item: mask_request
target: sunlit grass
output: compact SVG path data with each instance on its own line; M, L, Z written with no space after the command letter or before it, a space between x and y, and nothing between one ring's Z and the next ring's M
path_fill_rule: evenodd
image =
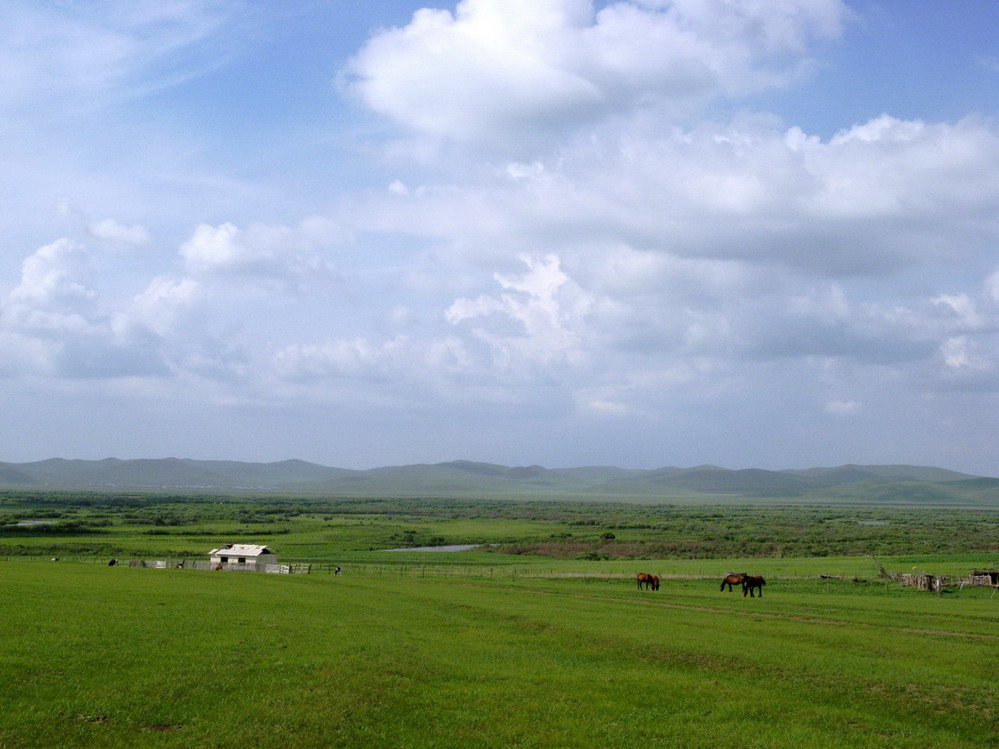
M399 577L375 574L288 576L117 568L85 564L0 562L0 666L7 687L0 694L0 746L50 747L95 746L380 746L768 746L972 747L988 745L996 736L995 663L999 601L968 590L946 597L844 581L775 580L757 600L721 592L711 580L668 580L659 593L639 592L627 578Z

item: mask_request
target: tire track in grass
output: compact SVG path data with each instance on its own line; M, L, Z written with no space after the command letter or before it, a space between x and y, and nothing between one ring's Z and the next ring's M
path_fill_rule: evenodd
M650 605L678 609L704 612L725 613L756 618L767 618L830 625L866 627L906 633L953 637L961 637L991 641L999 640L999 635L900 625L882 624L845 619L838 619L808 615L761 611L746 611L699 605L642 600L634 602L643 605ZM598 596L576 593L565 594L581 598L598 598ZM623 600L610 596L602 596L606 600ZM547 591L538 590L531 592L544 593Z

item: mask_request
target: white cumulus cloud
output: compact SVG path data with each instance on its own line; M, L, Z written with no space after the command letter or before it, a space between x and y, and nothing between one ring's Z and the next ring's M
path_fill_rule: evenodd
M485 294L474 299L462 298L455 301L445 313L446 320L455 325L470 321L475 334L491 344L499 361L506 362L513 354L544 361L571 356L580 339L580 331L586 315L593 303L593 296L583 290L562 271L558 257L550 254L539 261L523 255L521 259L529 268L523 275L496 274L495 280L505 291L498 295Z
M320 248L338 240L335 232L328 222L312 219L295 228L283 225L265 224L253 224L244 230L228 222L215 226L204 224L197 226L191 238L180 246L179 252L191 274L209 276L240 276L278 284L295 289L312 280L330 279L336 275L332 265L324 259Z
M138 246L147 244L150 240L149 232L143 227L139 225L124 225L112 219L106 219L93 222L88 227L90 234L96 238L118 244Z
M453 12L426 8L417 12L408 26L377 32L349 63L346 73L352 89L371 108L420 133L466 142L514 147L520 139L533 140L551 131L559 132L637 108L664 107L676 110L719 95L737 96L786 82L795 75L811 41L838 36L849 11L840 0L785 0L769 3L732 3L721 0L675 0L655 3L624 0L597 9L593 0L462 0Z

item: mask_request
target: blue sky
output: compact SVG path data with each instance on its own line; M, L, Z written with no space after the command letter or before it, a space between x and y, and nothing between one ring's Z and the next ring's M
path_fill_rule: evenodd
M12 0L0 12L0 460L167 456L264 461L298 458L349 468L466 458L512 464L797 468L848 463L925 463L994 476L999 376L999 47L996 3L666 0L465 0L461 3L198 0L40 3Z

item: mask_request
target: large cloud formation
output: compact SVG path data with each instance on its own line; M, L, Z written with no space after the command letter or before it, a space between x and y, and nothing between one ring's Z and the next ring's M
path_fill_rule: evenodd
M80 232L50 241L22 260L19 277L0 298L0 376L126 384L163 397L268 408L323 404L443 425L453 413L548 420L522 449L544 449L552 434L614 433L630 446L672 433L673 448L689 437L704 460L722 428L747 433L762 421L802 447L840 440L840 455L894 458L882 443L935 420L958 447L959 420L981 418L981 403L999 398L999 129L985 116L936 123L879 113L822 138L771 114L749 111L758 92L804 84L823 45L836 43L853 15L839 0L783 0L733 3L722 0L462 0L452 10L424 8L405 25L373 33L340 71L341 90L394 127L391 139L373 143L388 189L343 192L326 216L281 221L189 220L179 241L163 248L153 230L115 220L84 221ZM761 449L730 450L745 461L776 459ZM143 252L156 255L156 272L141 272ZM906 457L933 459L929 440ZM481 444L497 446L505 434L499 427Z
M665 392L696 399L729 386L742 396L772 389L802 392L813 381L813 414L849 419L904 396L956 390L996 392L999 314L992 291L999 234L999 134L991 121L972 116L950 124L901 119L883 114L822 139L770 116L745 114L699 121L696 115L713 101L738 100L766 88L791 85L809 70L814 45L837 37L852 14L839 2L726 3L718 2L616 2L598 9L587 0L516 4L468 0L454 10L421 10L408 26L378 32L350 63L348 84L367 106L392 118L409 135L412 158L428 159L427 139L436 140L450 172L467 165L461 179L395 187L388 198L370 200L360 219L368 229L423 237L444 257L495 270L496 291L457 299L445 313L472 352L486 350L481 376L488 380L514 368L537 378L555 377L585 406L611 414L655 411ZM511 279L519 256L529 268L519 283ZM533 287L545 272L551 283L539 293ZM570 288L575 302L557 301Z
M419 132L466 142L512 147L524 139L531 143L637 109L684 110L718 96L741 96L768 87L784 85L801 73L811 41L837 36L848 13L840 0L783 0L771 3L671 2L614 2L596 11L594 0L462 0L454 12L426 8L417 12L409 26L378 32L353 59L348 69L350 85L368 106Z

